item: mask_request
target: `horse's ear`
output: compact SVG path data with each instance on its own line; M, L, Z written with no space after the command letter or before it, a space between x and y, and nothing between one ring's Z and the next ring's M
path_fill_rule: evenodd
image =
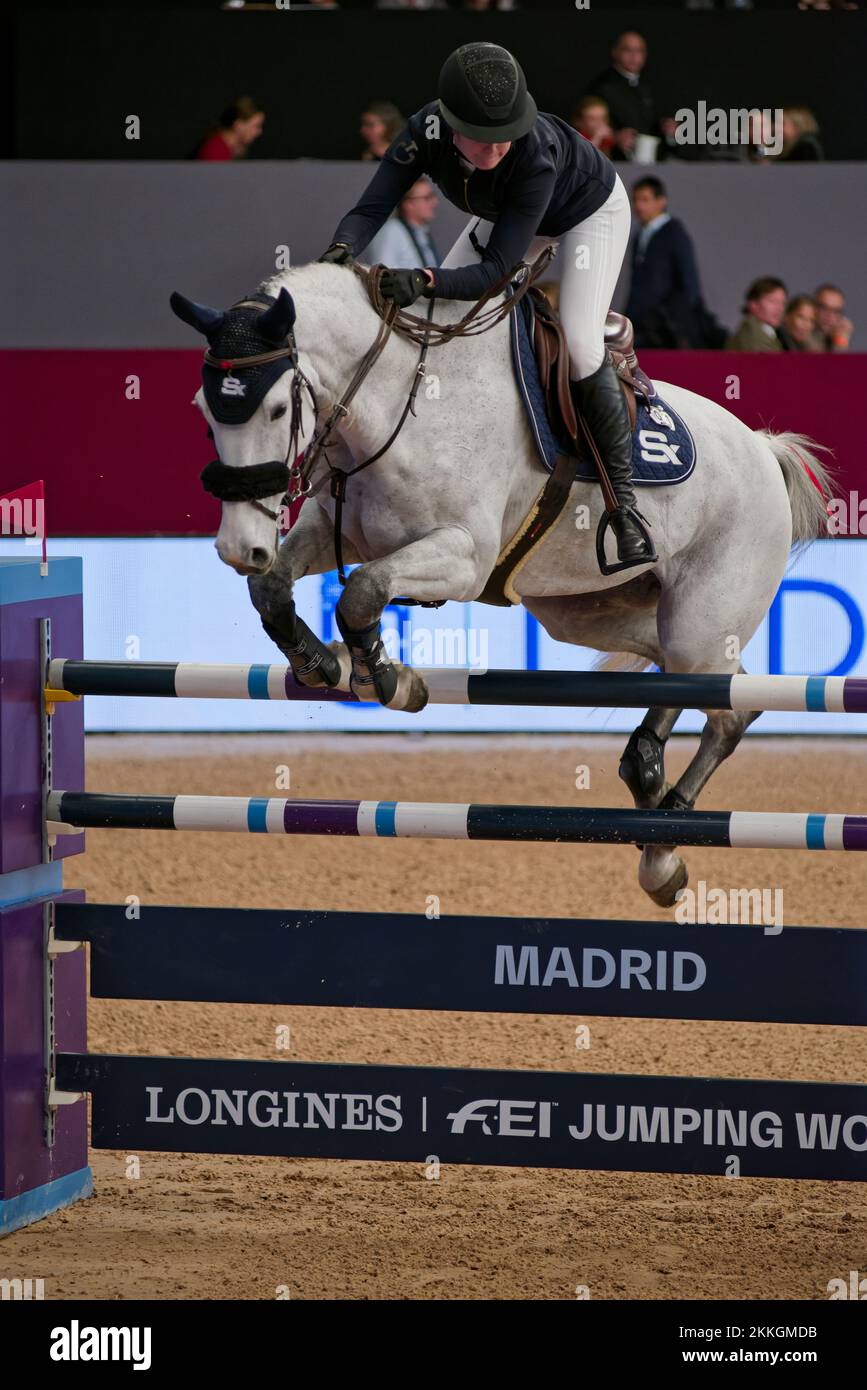
M193 302L177 292L173 292L170 298L170 306L177 317L207 337L216 332L221 326L225 317L224 312L210 307Z
M292 297L286 288L282 287L276 300L259 318L256 324L257 331L267 339L280 343L289 335L295 322L296 312Z

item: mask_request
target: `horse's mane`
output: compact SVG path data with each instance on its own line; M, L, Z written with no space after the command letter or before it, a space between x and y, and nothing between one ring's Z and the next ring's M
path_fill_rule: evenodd
M256 292L276 296L284 286L294 298L298 294L302 300L308 298L332 298L338 296L345 305L356 292L360 300L367 300L360 278L348 268L328 263L312 262L307 264L293 267L280 271L260 282Z
M376 312L370 303L362 278L349 267L325 263L314 262L281 271L260 282L256 292L276 296L284 286L293 297L298 296L299 316L304 306L313 307L316 301L337 300L344 311L355 304L367 306L373 318ZM455 322L467 312L467 301L449 300L438 300L433 314L439 322ZM412 312L423 313L427 301L423 300L413 307Z

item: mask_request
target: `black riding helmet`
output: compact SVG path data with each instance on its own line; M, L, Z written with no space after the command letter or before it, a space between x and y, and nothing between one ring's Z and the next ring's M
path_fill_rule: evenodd
M531 129L538 115L536 103L528 92L525 77L520 66L508 50L492 43L474 42L460 47L447 59L440 73L438 92L440 111L450 127L472 140L493 143L517 140Z

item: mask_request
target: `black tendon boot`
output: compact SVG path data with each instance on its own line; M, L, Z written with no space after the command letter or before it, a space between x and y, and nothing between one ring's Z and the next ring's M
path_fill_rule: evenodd
M616 509L606 514L597 537L597 551L603 573L613 572L604 562L604 529L609 523L616 539L619 564L615 568L625 568L657 559L653 544L637 513L635 493L632 484L632 443L629 417L621 386L610 359L606 354L604 362L591 376L573 384L575 397L607 469L618 504Z

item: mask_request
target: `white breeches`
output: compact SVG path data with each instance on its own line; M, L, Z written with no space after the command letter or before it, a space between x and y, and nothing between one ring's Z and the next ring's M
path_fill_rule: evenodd
M556 238L536 237L528 248L525 259L531 263L549 243L559 246L558 259L561 266L561 281L559 311L569 347L573 374L578 379L584 379L600 368L604 355L604 325L630 236L631 212L628 194L618 176L606 202L591 216ZM494 227L492 223L472 218L443 261L443 268L455 268L470 264L479 259L469 239L472 229L483 246Z

